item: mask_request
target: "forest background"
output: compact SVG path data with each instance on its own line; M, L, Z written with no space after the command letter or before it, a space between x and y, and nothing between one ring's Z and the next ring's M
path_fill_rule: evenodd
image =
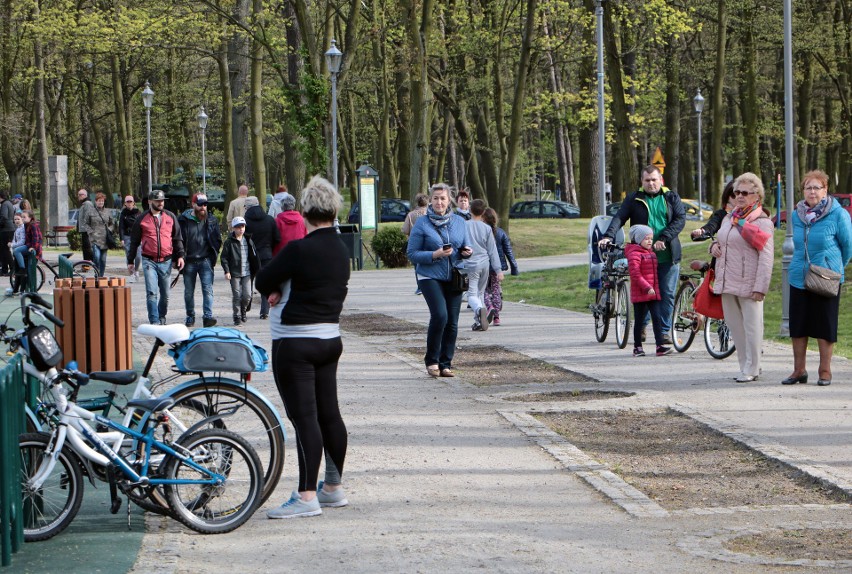
M338 132L340 189L352 201L357 200L356 169L367 161L379 172L379 196L409 198L440 180L487 199L504 221L512 201L522 193L559 189L563 199L580 206L584 217L595 215L599 204L596 92L595 1L587 0L0 0L0 189L23 194L45 213L49 155L69 156L69 190L85 187L123 196L147 191L146 125L141 93L147 80L156 93L151 114L154 183L182 182L197 191L201 173L201 136L196 117L202 104L210 119L206 131L208 184L224 188L228 202L245 181L262 200L283 182L296 194L310 174L330 174L330 82L324 54L334 38L344 57L338 80ZM770 186L784 169L782 0L607 0L603 2L607 130L607 178L615 200L638 186L639 171L659 145L666 156L665 182L685 197L697 197L695 93L700 89L707 101L702 115L705 201L716 204L726 177L753 170ZM795 0L793 20L796 179L816 166L828 171L834 191L852 190L852 0Z

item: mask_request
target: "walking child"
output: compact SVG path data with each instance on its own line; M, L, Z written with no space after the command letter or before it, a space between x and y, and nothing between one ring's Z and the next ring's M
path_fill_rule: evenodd
M495 210L489 207L484 210L482 218L493 230L502 271L508 271L511 267L511 275L515 276L519 274L518 266L514 256L511 243L507 234L502 228L498 227L499 219ZM499 326L503 303L502 294L502 286L494 270L490 270L488 281L484 294L484 301L489 313L493 313L493 326Z
M246 321L246 314L252 291L252 281L259 268L259 261L254 243L251 238L245 235L246 221L242 216L232 218L231 225L233 230L223 244L221 259L221 264L225 272L225 278L230 281L232 292L233 325L238 326Z
M645 225L633 225L629 231L630 242L625 249L631 283L630 293L634 308L634 317L639 318L650 313L656 345L656 356L663 356L671 353L672 349L664 345L657 257L652 248L654 234L652 229ZM634 342L633 357L646 356L642 346L642 323L638 318L634 325Z

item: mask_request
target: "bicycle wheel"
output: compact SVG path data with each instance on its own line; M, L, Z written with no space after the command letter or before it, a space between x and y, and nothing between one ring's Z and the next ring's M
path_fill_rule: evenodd
M67 445L60 451L53 469L40 488L36 489L29 488L27 484L38 472L46 459L45 452L50 441L50 435L45 433L26 433L19 436L21 469L22 499L22 513L24 524L24 541L29 542L46 540L62 532L71 522L79 510L83 495L83 478L80 461Z
M707 318L705 322L704 337L706 347L709 354L716 359L724 359L730 356L735 350L735 346L730 334L729 330L724 320Z
M45 272L41 262L36 265L35 291L37 292L41 289L45 282ZM15 286L15 273L9 274L10 286L14 288ZM26 282L21 287L22 291L27 289Z
M202 419L237 408L234 413L212 422L207 428L227 429L247 440L259 457L264 473L263 493L261 502L265 502L275 489L280 478L285 458L285 431L276 412L261 398L235 383L229 384L217 377L210 377L196 381L165 395L174 398L175 404L169 408L175 435L178 435Z
M229 532L239 527L251 517L261 502L263 486L263 472L260 461L248 442L233 432L219 429L205 429L178 439L176 449L205 470L225 477L225 482L217 485L201 484L190 482L209 478L208 474L190 466L189 461L169 456L164 463L163 476L169 480L181 480L181 484L165 484L166 498L176 519L197 532L208 534Z
M626 347L629 337L631 322L631 306L627 281L623 281L618 284L615 303L615 331L617 346L622 349Z
M607 302L609 297L609 290L601 288L596 291L595 303L592 309L595 323L595 332L596 340L601 343L605 341L608 333L610 319L608 306Z
M90 261L83 260L73 263L72 268L72 277L89 278L97 278L101 276L96 266Z
M691 280L683 282L677 292L675 299L672 320L672 342L675 350L682 353L686 351L691 345L695 337L698 326L698 322L697 315L693 308L693 303L696 286Z

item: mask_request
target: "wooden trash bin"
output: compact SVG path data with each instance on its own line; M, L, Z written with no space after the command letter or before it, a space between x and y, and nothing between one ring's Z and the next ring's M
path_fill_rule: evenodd
M54 291L56 314L65 324L63 328L56 327L56 337L63 352L63 366L73 360L77 361L79 370L83 372L124 370L132 368L131 317L131 291L123 278L74 278L57 280Z

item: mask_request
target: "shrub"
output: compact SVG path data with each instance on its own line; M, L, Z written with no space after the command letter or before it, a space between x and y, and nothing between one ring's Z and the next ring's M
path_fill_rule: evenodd
M406 267L408 263L406 252L408 239L399 228L391 227L384 227L373 238L371 244L372 249L382 261L387 268L395 268Z
M69 245L70 251L80 251L82 248L82 242L81 237L79 231L75 229L72 229L67 232L67 238Z

